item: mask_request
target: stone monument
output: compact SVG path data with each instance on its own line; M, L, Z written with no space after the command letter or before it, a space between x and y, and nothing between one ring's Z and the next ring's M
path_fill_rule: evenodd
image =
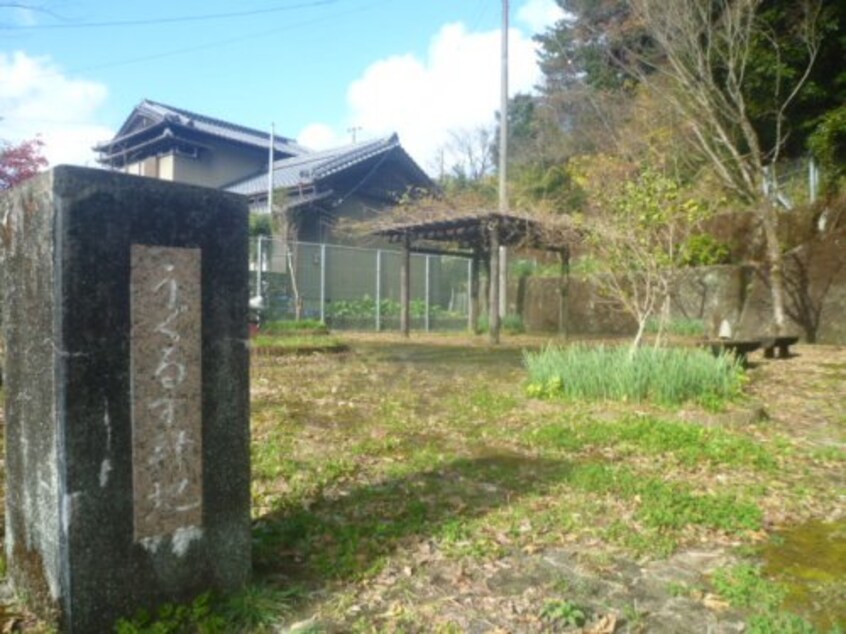
M231 591L246 583L250 571L248 380L248 211L244 198L208 189L97 170L61 166L39 176L0 197L0 231L4 274L3 323L6 336L6 551L12 584L36 611L69 632L111 632L115 619L168 602L186 601L207 590Z

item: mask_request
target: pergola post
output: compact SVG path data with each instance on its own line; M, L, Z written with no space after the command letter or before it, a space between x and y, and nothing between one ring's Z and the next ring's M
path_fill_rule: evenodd
M402 336L408 338L410 330L409 324L410 310L410 238L407 233L403 238L400 275L400 330Z
M489 276L490 280L489 289L490 294L489 301L489 339L491 344L499 344L500 340L500 320L499 303L500 291L498 282L499 260L499 242L500 240L498 223L495 220L490 222L488 226L490 247L490 253Z
M482 257L480 250L476 247L473 251L473 256L470 262L471 269L469 277L468 298L468 328L471 333L475 333L478 326L479 306L479 289L480 273Z

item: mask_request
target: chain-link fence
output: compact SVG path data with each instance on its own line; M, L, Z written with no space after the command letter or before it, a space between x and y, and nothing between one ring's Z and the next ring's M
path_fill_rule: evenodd
M369 249L346 246L298 242L288 244L265 236L251 240L251 305L261 305L261 318L263 322L301 318L320 319L332 328L366 330L400 330L400 284L401 252L387 249ZM412 254L410 269L410 328L421 330L461 330L468 328L468 290L470 283L472 260L467 258L451 256Z

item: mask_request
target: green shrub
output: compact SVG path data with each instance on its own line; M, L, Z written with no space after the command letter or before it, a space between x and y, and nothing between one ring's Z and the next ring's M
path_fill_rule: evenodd
M259 237L259 236L268 238L272 237L272 230L271 215L264 213L251 213L249 219L249 234L251 238Z
M524 324L520 315L510 314L504 317L502 321L502 328L505 333L510 334L519 334L525 332Z
M743 381L743 370L733 357L725 356L715 357L707 351L693 348L639 348L633 351L626 347L615 347L576 345L564 348L549 347L538 353L524 352L524 360L529 376L528 392L530 396L545 398L556 397L585 400L651 401L666 405L677 405L690 400L709 406L714 406L739 395Z
M501 330L507 334L519 334L525 332L525 328L521 316L515 314L511 314L505 316L501 321ZM477 319L476 334L482 334L489 331L489 318L487 314L483 314Z
M681 248L681 252L679 258L679 264L686 266L707 266L721 264L727 264L731 262L731 252L729 247L712 236L707 234L699 234L690 237Z
M354 300L339 300L328 303L326 309L328 316L334 318L366 318L375 317L377 302L367 294L360 299ZM389 299L383 299L379 301L380 316L385 317L392 317L399 316L401 311L401 302ZM424 299L414 299L409 302L409 313L412 318L423 318L426 313L426 303ZM448 316L453 314L436 304L429 304L429 317Z

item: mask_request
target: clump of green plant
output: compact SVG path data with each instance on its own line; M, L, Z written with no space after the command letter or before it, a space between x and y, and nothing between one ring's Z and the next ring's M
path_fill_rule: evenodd
M692 348L637 348L576 345L564 348L548 347L540 352L524 352L524 363L528 371L529 379L527 391L530 396L542 398L563 398L579 400L651 401L665 405L678 405L687 401L694 401L709 406L716 407L740 394L744 378L743 370L733 357L723 356L715 357L706 351Z
M274 321L262 324L261 329L262 334L269 335L284 335L301 331L311 331L317 333L327 333L328 331L325 323L317 319L302 319L300 320L292 320Z
M225 619L214 611L210 593L205 593L196 598L192 603L185 605L179 605L170 603L163 605L154 615L145 610L140 611L131 619L120 619L115 625L116 634L181 634L185 632L201 632L205 634L214 634L226 632L226 624Z
M540 617L552 624L571 627L581 627L587 622L587 613L585 609L567 600L552 600L545 604L540 613Z
M154 615L142 609L132 619L120 619L115 625L116 634L180 634L193 633L202 634L255 633L275 631L281 620L292 613L292 603L299 598L301 591L299 587L280 589L272 586L252 584L237 593L227 597L215 597L210 593L204 593L188 604L164 604Z

